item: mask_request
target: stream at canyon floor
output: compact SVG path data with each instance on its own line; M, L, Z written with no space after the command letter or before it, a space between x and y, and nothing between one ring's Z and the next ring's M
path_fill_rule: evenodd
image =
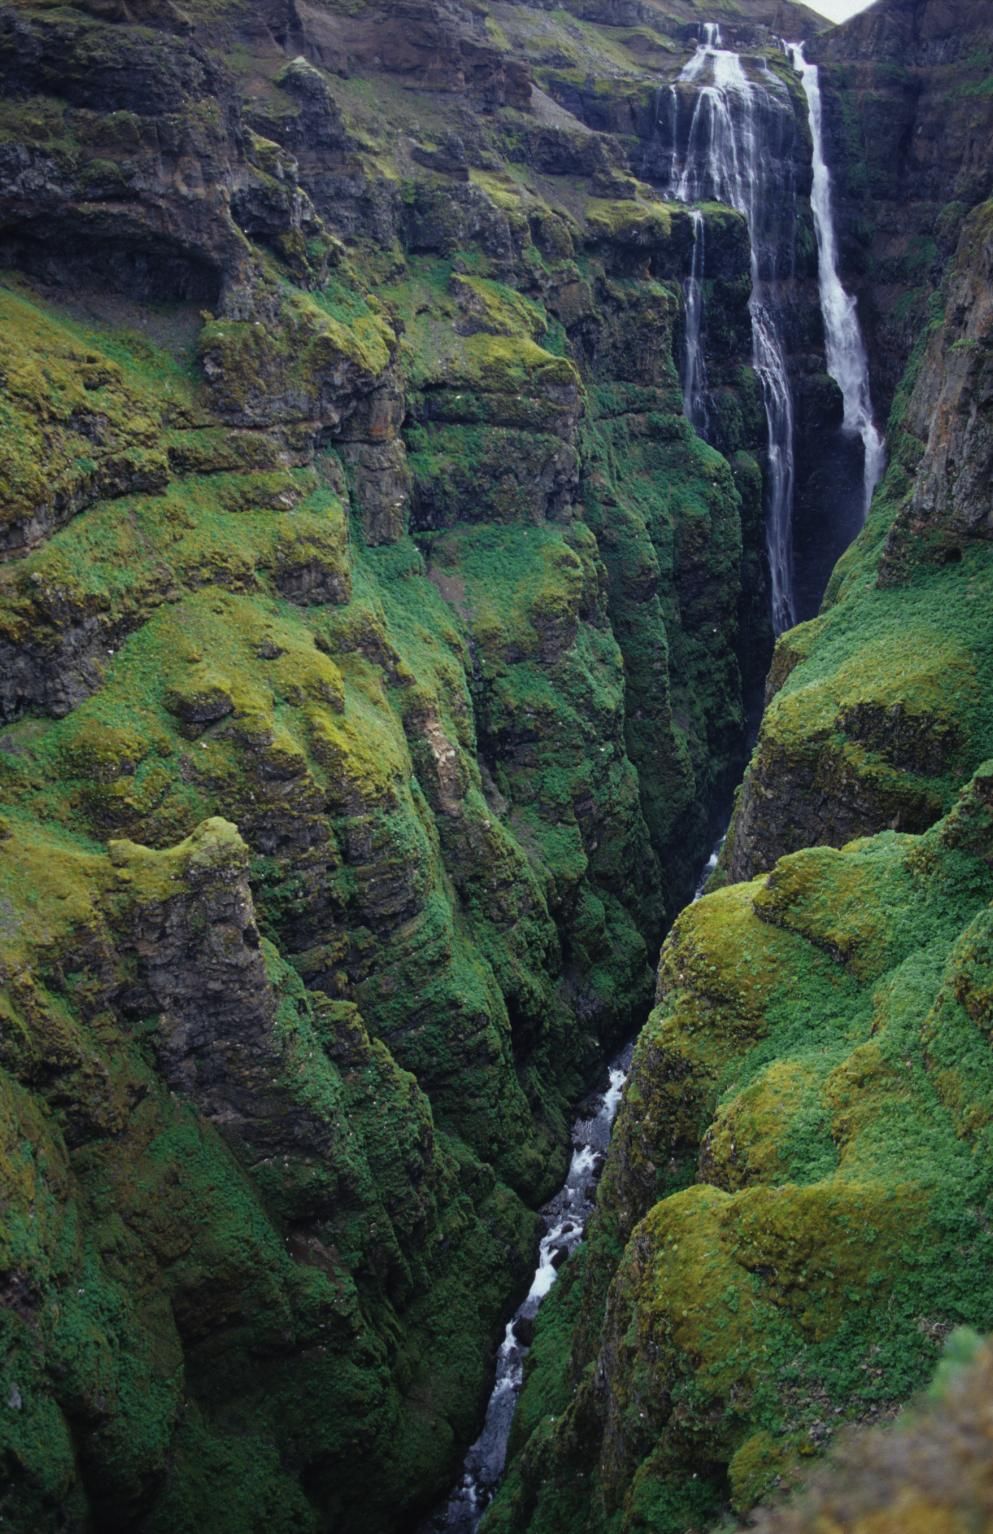
M528 1293L508 1323L496 1360L496 1375L482 1431L465 1456L462 1475L445 1508L426 1523L423 1534L433 1531L446 1534L473 1534L502 1477L513 1416L524 1375L524 1366L538 1309L554 1283L560 1266L579 1244L595 1202L596 1187L634 1050L630 1041L610 1065L607 1089L586 1100L584 1114L573 1123L571 1161L565 1183L541 1211L546 1228L539 1245L538 1262Z
M529 1291L507 1324L497 1356L495 1378L481 1433L466 1453L461 1478L445 1505L422 1525L420 1534L474 1534L502 1479L514 1413L524 1377L524 1366L539 1308L555 1282L559 1268L580 1243L595 1205L596 1189L632 1059L634 1040L628 1042L609 1065L607 1089L588 1098L571 1129L572 1153L568 1174L560 1190L540 1209L545 1228L538 1250L538 1262ZM693 900L700 900L717 865L723 836L703 869Z

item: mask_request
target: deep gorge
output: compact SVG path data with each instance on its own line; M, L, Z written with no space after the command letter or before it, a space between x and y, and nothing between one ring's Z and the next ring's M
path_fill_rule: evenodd
M801 1480L841 1427L883 1424L935 1374L949 1334L993 1332L989 1239L991 799L990 397L993 22L964 0L882 0L840 29L787 0L698 7L689 0L578 0L562 10L513 3L89 0L0 10L0 802L0 1286L0 1515L19 1531L401 1534L443 1501L482 1418L502 1327L531 1282L541 1206L564 1181L572 1117L625 1040L638 1040L593 1219L538 1316L502 1487L486 1531L688 1534L734 1520ZM916 1491L909 1470L894 1489L881 1471L841 1529L867 1534L873 1495L954 1511L969 1486ZM863 528L870 395L888 464ZM704 901L687 906L735 795L730 831ZM815 184L812 89L784 38L817 70L821 179ZM855 313L868 373L846 374Z

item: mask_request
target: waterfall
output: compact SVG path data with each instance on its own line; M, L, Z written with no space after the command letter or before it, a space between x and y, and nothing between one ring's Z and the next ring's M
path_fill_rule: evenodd
M706 366L702 340L703 296L703 281L705 264L705 221L699 209L691 212L693 245L690 275L684 281L685 338L683 366L681 379L685 413L695 428L702 436L706 436L708 423Z
M818 67L805 61L803 44L792 44L788 48L806 94L813 147L813 185L811 199L817 241L820 301L824 325L828 371L843 393L845 430L860 435L864 449L864 507L867 512L885 465L885 443L873 420L868 363L854 299L843 287L838 270L837 239L833 216L830 174L824 154L822 103Z
M663 141L671 145L668 176L670 182L675 174L677 147L678 113L678 93L672 85L665 87L660 87L656 96L655 115L656 129L664 128ZM663 98L666 104L663 111Z
M697 48L693 57L680 75L681 80L693 80L701 74L706 66L708 58L716 51L723 48L720 26L713 23L704 23L702 27L703 41Z
M795 219L795 195L790 157L782 152L792 141L794 127L792 108L786 88L766 69L760 86L749 79L740 55L722 47L719 27L709 23L703 27L704 39L680 77L683 83L701 82L696 94L682 170L675 161L671 195L682 202L718 201L730 205L747 216L751 247L753 364L761 387L768 437L767 507L767 543L771 578L773 627L778 634L794 623L792 532L795 472L794 457L794 405L786 364L782 319L777 302L776 283L780 276L791 275Z

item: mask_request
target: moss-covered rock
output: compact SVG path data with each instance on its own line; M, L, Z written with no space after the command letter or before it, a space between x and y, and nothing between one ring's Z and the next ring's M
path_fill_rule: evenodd
M679 1530L691 1518L717 1517L729 1495L740 1510L800 1467L844 1422L886 1415L929 1375L941 1338L963 1321L986 1330L993 1312L981 1212L990 1196L984 1150L990 1117L983 943L992 899L988 764L966 790L954 813L922 837L885 833L838 850L812 849L784 860L765 878L713 894L682 915L663 953L659 1004L639 1041L606 1172L580 1293L569 1392L552 1396L562 1419L535 1417L528 1393L550 1389L548 1353L539 1349L521 1410L533 1425L488 1527Z
M982 595L993 571L988 540L986 483L990 433L983 371L989 343L990 204L982 204L965 223L948 283L948 317L937 311L912 360L890 420L892 462L863 533L836 568L824 613L781 639L769 678L771 695L729 838L724 866L730 877L748 877L797 847L818 842L833 844L885 827L921 831L950 809L960 786L993 747L993 724L983 683L990 641Z
M990 1497L988 1466L982 1447L989 1398L990 1350L973 1331L963 1328L953 1333L926 1398L919 1399L897 1428L856 1435L832 1459L830 1469L820 1472L807 1494L790 1506L751 1520L748 1525L768 1534L793 1534L828 1527L842 1534L897 1534L897 1530L947 1534L989 1523Z

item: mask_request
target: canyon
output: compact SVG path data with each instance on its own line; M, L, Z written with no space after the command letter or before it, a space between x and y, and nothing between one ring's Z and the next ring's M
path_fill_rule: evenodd
M22 0L0 7L0 1079L0 1517L14 1534L404 1534L440 1518L484 1423L499 1351L520 1394L484 1534L684 1534L723 1527L815 1528L803 1513L752 1510L800 1485L843 1428L860 1435L840 1530L889 1534L895 1504L956 1533L970 1491L913 1477L985 1388L992 1328L993 922L993 18L969 0L881 0L840 28L790 0L572 0L560 9L508 0ZM887 1424L938 1370L950 1405L902 1436Z

